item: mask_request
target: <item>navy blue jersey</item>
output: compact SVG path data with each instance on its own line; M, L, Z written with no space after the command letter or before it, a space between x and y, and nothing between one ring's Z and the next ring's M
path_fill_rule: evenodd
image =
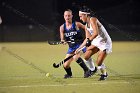
M73 22L71 28L69 29L66 28L66 23L64 23L64 32L65 40L67 41L76 42L74 43L68 43L69 45L69 47L73 47L77 45L77 44L81 44L83 41L84 40L82 35L81 30L77 30L76 27L76 26L75 22Z

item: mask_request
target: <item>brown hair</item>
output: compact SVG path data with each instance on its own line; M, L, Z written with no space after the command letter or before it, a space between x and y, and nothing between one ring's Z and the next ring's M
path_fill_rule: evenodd
M72 13L72 10L71 9L67 9L63 12L68 11Z

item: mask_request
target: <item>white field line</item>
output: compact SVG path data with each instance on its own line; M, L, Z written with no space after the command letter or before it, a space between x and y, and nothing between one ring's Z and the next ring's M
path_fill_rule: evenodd
M93 85L97 85L110 84L130 84L130 82L125 82L127 81L121 82L100 82L100 81L97 83L78 83L64 84L51 84L37 85L26 85L12 86L6 86L0 87L1 89L4 88L27 88L40 87L56 87L69 86L85 86L89 85L89 86Z

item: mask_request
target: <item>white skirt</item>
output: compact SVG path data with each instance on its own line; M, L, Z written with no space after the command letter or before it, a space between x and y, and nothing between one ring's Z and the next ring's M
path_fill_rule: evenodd
M99 34L97 37L92 40L91 44L95 46L101 50L102 51L106 50L107 55L108 54L112 52L112 41L110 40L104 40Z

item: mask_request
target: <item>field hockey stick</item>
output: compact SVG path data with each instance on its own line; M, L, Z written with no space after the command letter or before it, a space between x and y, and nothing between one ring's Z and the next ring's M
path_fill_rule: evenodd
M56 45L61 44L63 43L60 41L48 41L48 44L52 45Z
M58 41L48 41L48 44L53 45L63 44L64 42ZM68 41L64 41L67 43L75 44L74 43L76 42Z
M53 65L54 68L58 68L59 67L63 64L70 59L75 55L76 55L75 52L74 54L64 59L64 60L57 64L55 62ZM78 50L78 53L86 47L86 46L83 47Z

